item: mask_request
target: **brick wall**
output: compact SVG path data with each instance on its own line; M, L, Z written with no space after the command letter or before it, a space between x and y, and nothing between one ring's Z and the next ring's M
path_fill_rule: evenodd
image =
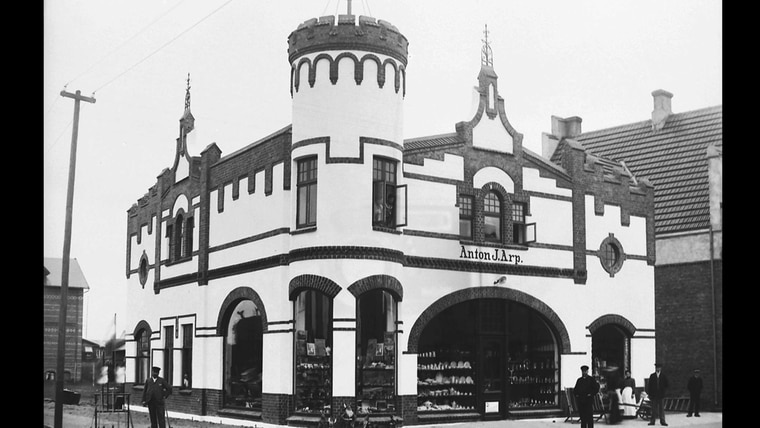
M705 410L715 408L715 400L718 407L722 406L722 261L716 261L714 276L716 322L717 336L713 333L713 287L711 283L710 261L662 266L655 268L655 314L656 340L656 359L664 364L663 372L669 376L671 385L669 396L688 396L686 384L694 368L700 369L704 385L702 396L702 405ZM717 343L717 372L716 374L714 358ZM717 392L714 384L717 376Z
M293 405L292 396L285 394L270 394L264 393L262 396L262 421L266 423L277 424L283 425L287 424L286 420L292 411Z

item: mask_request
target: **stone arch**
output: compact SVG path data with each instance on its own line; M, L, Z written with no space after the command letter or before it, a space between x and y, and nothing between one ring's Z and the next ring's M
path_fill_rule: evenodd
M377 69L377 74L376 79L378 84L382 89L381 78L381 73L383 73L382 68L382 62L377 55L373 54L365 54L361 59L359 64L362 72L362 79L364 74L364 63L369 60L375 62ZM384 83L384 73L382 80Z
M149 337L152 335L152 330L148 322L144 320L140 320L136 325L132 333L133 337L136 336L139 331L144 329L147 333Z
M309 83L310 87L314 87L316 80L317 67L320 61L325 60L328 62L328 73L333 84L337 81L337 69L333 65L334 62L332 57L329 54L323 53L316 56L313 61L310 65L309 74Z
M262 331L266 332L268 329L266 310L262 300L256 291L249 287L243 286L231 291L227 296L220 307L216 327L218 336L223 336L227 333L224 330L224 322L232 309L242 300L252 300L261 313Z
M489 298L495 298L509 300L521 303L540 313L546 320L559 340L559 353L571 353L571 345L569 335L566 328L557 313L542 301L526 293L512 289L491 286L487 287L468 288L451 293L442 297L430 305L418 318L410 330L408 342L408 352L417 353L420 338L424 329L433 318L444 310L456 304L470 300Z
M289 300L295 300L298 294L305 289L314 289L327 295L328 297L333 298L341 291L341 287L331 280L327 278L316 275L308 274L304 274L296 277L291 280L289 286Z
M607 314L599 317L590 324L587 328L592 335L600 328L606 325L612 324L621 328L630 338L634 335L636 328L633 323L621 315L611 314Z
M296 92L298 92L300 85L300 80L301 70L304 65L307 65L308 75L310 78L311 74L312 64L310 59L304 56L292 69L292 76L293 86Z
M353 60L354 68L354 78L357 85L361 83L361 79L359 73L361 72L358 58L353 53L349 52L343 52L336 56L331 65L331 80L333 84L337 83L339 75L339 64L343 58L349 58Z
M395 296L396 301L402 301L403 297L403 288L400 282L394 277L387 275L375 275L366 277L355 282L346 289L357 298L366 292L375 289L383 289L388 291Z

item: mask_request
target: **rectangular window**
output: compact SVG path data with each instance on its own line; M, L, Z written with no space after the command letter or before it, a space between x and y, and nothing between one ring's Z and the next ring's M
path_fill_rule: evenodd
M192 257L193 240L194 218L190 217L186 219L185 225L186 223L185 230L183 235L184 243L184 257Z
M473 211L473 196L458 196L459 214L460 217L459 222L459 229L460 237L468 239L472 239Z
M512 213L513 235L513 242L515 243L522 244L526 243L526 227L525 220L526 204L517 202L512 204Z
M167 259L170 261L174 260L173 256L174 254L173 250L174 246L175 239L174 238L173 225L169 224L166 229L166 238L168 238L168 244Z
M137 349L136 366L135 379L137 384L143 384L147 379L149 371L150 361L150 337L146 330L140 330L137 335Z
M310 158L299 160L297 164L297 228L314 226L316 225L317 205L317 157L310 157Z
M166 326L164 329L164 341L163 364L163 377L169 385L173 385L173 364L174 330L174 326Z
M182 324L182 331L183 342L182 347L182 388L190 388L192 385L192 359L193 337L193 324Z
M373 209L372 216L373 226L389 227L391 228L397 226L396 216L398 207L396 197L397 190L396 181L396 161L388 159L376 157L373 161Z

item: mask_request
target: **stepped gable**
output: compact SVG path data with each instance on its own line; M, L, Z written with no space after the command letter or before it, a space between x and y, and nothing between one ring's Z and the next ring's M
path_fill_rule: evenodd
M386 21L360 15L357 24L355 15L339 15L337 25L335 21L335 16L325 16L308 20L299 25L288 37L288 57L291 64L297 58L310 53L332 50L353 50L377 53L389 56L399 61L406 67L408 54L408 42L405 36L394 26Z

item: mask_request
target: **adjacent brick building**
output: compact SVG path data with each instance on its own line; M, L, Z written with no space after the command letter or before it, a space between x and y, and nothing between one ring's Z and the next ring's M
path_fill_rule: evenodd
M83 324L83 305L84 293L90 288L76 259L70 260L67 300L65 354L64 367L64 380L76 382L82 380L83 366L82 356L83 342L82 334ZM61 303L62 259L54 258L44 258L43 325L43 372L45 380L55 380L57 370L59 318Z
M655 192L649 180L635 179L622 163L592 155L567 133L558 139L562 158L556 162L523 148L522 135L506 116L489 45L485 42L476 92L480 102L473 117L453 125L454 133L405 139L402 118L406 84L408 41L392 23L363 16L338 15L304 21L287 38L293 111L290 124L226 156L214 142L191 154L186 137L193 129L189 85L174 159L152 187L127 211L126 264L127 288L126 381L136 405L150 366L161 366L163 375L175 388L169 407L194 414L227 416L295 426L316 425L324 414L337 416L345 404L379 423L395 418L404 424L555 415L563 411L563 390L574 385L581 364L593 365L595 373L611 366L630 369L641 385L655 361Z
M704 382L702 408L717 409L722 407L722 174L722 105L674 114L671 105L672 94L663 90L652 91L653 105L651 119L600 130L581 133L580 118L554 119L555 123L572 121L576 124L572 136L590 153L623 162L636 179L648 179L655 187L655 226L656 246L655 289L657 340L657 360L663 363L672 381L671 396L687 396L686 383L693 370L700 369ZM557 162L561 159L561 144L554 135L544 135L544 155Z

